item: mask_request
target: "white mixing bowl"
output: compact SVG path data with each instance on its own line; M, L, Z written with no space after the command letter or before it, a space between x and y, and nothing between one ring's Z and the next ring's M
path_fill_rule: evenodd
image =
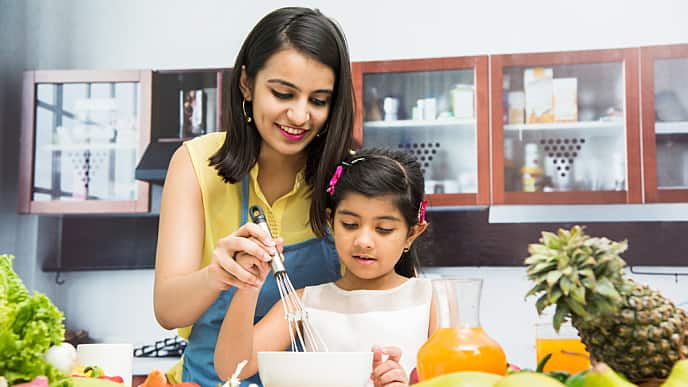
M261 380L266 387L366 387L372 370L372 352L258 352L258 364Z

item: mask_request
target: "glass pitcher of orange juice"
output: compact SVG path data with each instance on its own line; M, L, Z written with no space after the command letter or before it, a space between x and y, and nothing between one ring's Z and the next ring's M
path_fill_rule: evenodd
M458 371L481 371L503 375L506 371L506 359L505 354L500 345L486 334L480 325L479 318L480 297L482 284L482 279L441 278L432 280L436 313L438 328L420 349L417 355L417 369L420 382L441 375Z
M570 323L563 323L560 328L559 333L554 330L551 320L551 316L543 316L536 324L536 359L538 364L546 355L551 353L552 355L545 365L543 370L544 372L555 371L566 371L572 374L590 368L590 364L589 355L576 330Z

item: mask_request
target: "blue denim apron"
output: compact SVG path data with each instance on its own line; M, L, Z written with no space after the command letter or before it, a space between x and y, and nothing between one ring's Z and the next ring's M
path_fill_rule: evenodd
M182 380L198 383L203 387L214 387L225 382L219 379L214 367L214 352L220 328L236 287L223 292L198 320L194 323L184 355ZM332 240L329 236L325 239L315 238L298 243L284 246L285 265L289 278L296 289L337 280L340 276L339 260ZM269 275L263 285L258 299L254 319L254 324L258 322L271 308L275 303L280 301L279 291L273 276ZM242 211L241 224L245 224L248 218L249 198L248 176L245 176L242 183ZM258 373L252 377L242 381L241 386L247 386L251 383L262 385Z

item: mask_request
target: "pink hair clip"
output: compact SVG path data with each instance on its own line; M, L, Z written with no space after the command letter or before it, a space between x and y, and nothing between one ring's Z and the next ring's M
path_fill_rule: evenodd
M335 188L335 186L341 176L343 169L342 165L338 165L333 175L330 180L328 187L325 191L331 195L329 196L334 196Z
M426 216L427 200L425 199L423 200L422 200L419 207L418 216L418 222L422 224L423 223L425 222Z

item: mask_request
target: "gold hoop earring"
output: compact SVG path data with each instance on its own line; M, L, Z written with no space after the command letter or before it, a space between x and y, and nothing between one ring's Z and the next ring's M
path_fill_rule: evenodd
M252 118L248 115L247 116L245 105L246 100L242 98L242 108L243 114L247 123L251 123L252 122Z

